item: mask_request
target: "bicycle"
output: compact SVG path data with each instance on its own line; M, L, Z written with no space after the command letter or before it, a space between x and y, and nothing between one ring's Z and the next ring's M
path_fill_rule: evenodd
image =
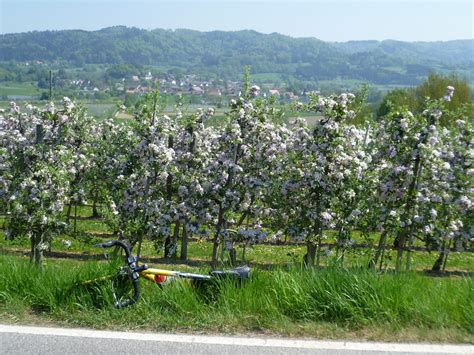
M139 282L139 276L158 285L162 285L166 282L168 277L188 279L198 283L203 283L212 282L213 280L226 279L244 280L250 278L250 269L247 265L238 267L228 270L214 270L209 272L209 275L191 273L169 270L154 268L150 268L147 264L138 265L138 260L133 256L129 247L125 242L119 240L115 240L97 244L93 247L107 248L116 247L122 248L125 254L125 258L126 266L121 266L112 280L112 292L115 300L114 307L119 308L123 308L132 305L138 301L140 295ZM123 296L129 292L126 289L131 282L133 289L129 290L134 294ZM85 281L83 284L91 283L98 280Z

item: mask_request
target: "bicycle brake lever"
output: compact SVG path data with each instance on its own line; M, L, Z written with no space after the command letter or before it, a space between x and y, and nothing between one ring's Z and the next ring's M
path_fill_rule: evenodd
M148 265L144 264L141 265L136 268L135 269L136 272L138 272L148 269Z

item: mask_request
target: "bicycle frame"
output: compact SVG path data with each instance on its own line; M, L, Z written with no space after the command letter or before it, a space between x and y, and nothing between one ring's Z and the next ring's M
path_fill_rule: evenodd
M118 301L115 293L116 302L114 306L117 308L123 308L136 303L139 297L139 285L138 281L139 277L143 278L158 284L164 283L167 277L182 278L200 281L210 281L214 279L231 278L240 280L249 278L250 274L250 269L247 265L224 271L218 270L211 271L208 275L198 274L153 268L149 268L146 264L137 265L137 260L132 254L129 246L122 241L115 240L94 245L95 247L108 248L115 246L122 248L125 253L125 259L128 265L128 269L134 289L134 293L131 299L128 299L122 302ZM123 271L122 267L119 271Z

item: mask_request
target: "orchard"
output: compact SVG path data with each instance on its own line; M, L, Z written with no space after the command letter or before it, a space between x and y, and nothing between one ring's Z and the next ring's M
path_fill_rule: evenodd
M118 238L128 240L139 254L143 241L151 241L165 257L186 259L189 239L199 239L212 244L211 265L216 266L226 253L235 262L235 244L274 243L304 243L307 249L302 261L306 267L319 266L324 244L329 232L335 234L337 259L343 264L345 254L354 244L353 233L378 235L368 267L381 269L388 249L396 248L396 270L410 269L413 249L416 243L433 252L433 270L439 270L445 266L450 252L469 250L474 240L472 180L473 176L473 124L468 110L448 108L447 104L456 93L454 87L448 87L444 98L427 99L423 111L412 112L406 107L390 106L388 113L379 120L366 119L363 125L353 123L362 103L351 93L325 97L313 96L309 102L294 104L299 111L318 113L321 118L309 126L304 119L282 120L282 112L271 99L259 98L259 87L246 85L243 94L230 102L230 108L221 123L215 125L213 109L188 112L178 102L173 115L164 115L158 92L145 95L133 119L125 124L111 120L96 122L81 105L65 98L59 108L50 103L44 108L14 104L0 115L0 194L6 239L26 238L30 240L32 262L41 265L43 252L49 249L53 238L70 227L71 207L87 203L100 204L103 217Z

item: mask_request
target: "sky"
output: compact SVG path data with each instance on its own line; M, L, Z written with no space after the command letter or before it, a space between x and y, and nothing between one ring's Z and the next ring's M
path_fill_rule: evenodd
M431 41L461 39L472 39L474 31L474 0L314 0L278 1L262 0L258 1L246 0L177 0L173 1L154 0L0 0L0 34L33 31L71 29L96 30L106 27L118 25L148 29L163 28L168 29L185 28L203 31L222 30L229 31L249 29L264 33L276 32L294 37L314 37L327 41L372 40L393 39L407 41Z

